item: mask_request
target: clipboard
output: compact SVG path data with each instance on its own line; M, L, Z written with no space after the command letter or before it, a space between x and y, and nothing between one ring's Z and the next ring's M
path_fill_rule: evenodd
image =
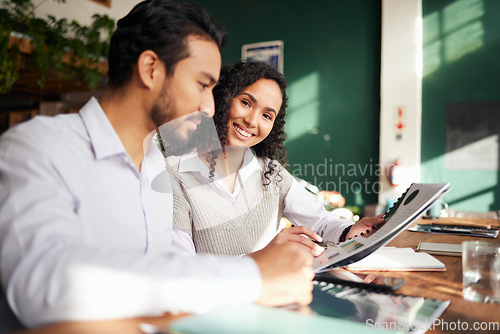
M414 221L419 218L440 198L451 189L450 184L448 183L435 184L431 183L412 183L408 189L402 194L394 204L386 213L384 217L386 221L381 225L377 226L376 230L368 236L364 235L360 235L335 245L331 244L327 246L322 254L314 259L313 268L316 273L324 272L336 267L346 266L362 259L388 243L409 226Z

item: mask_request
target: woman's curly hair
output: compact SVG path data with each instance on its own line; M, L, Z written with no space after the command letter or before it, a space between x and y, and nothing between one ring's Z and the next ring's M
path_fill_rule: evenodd
M265 181L263 185L267 185L271 182L270 177L276 172L278 176L277 166L272 160L278 160L282 165L286 164L286 150L283 144L286 138L286 134L284 130L286 111L288 100L286 93L286 81L283 75L277 70L266 63L255 61L249 62L237 62L222 67L219 81L213 90L215 105L215 113L213 118L222 148L228 144L228 125L230 109L233 101L247 87L262 79L267 79L275 81L279 86L282 96L282 103L272 129L268 136L260 143L252 147L257 157L269 158L267 168L264 172Z

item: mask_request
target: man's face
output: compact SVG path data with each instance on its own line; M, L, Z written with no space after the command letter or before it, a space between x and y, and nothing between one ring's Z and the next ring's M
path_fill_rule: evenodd
M176 142L181 143L187 141L191 133L196 130L203 117L212 117L214 113L214 103L212 91L219 77L221 62L221 57L218 47L213 41L205 40L195 36L191 36L187 38L188 43L189 57L180 60L175 67L171 76L166 77L162 89L153 106L150 115L151 119L160 130L163 140L169 143Z

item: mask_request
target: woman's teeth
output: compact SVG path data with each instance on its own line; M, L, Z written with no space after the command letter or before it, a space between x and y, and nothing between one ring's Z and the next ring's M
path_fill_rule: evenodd
M235 126L235 130L240 134L245 137L251 137L252 135L252 134L242 129L238 126Z

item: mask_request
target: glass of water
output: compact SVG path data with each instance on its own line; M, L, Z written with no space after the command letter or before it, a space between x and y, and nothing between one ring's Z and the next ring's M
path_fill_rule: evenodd
M465 299L473 302L496 303L500 303L500 245L496 245L491 243L475 241L462 242L462 259L463 281L463 295Z

